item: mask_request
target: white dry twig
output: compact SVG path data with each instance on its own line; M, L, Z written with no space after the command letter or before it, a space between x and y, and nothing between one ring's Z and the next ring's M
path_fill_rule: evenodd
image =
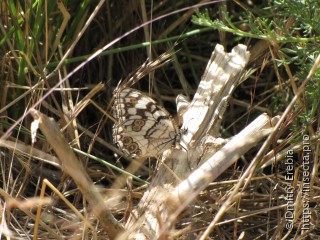
M222 116L226 108L229 97L237 84L249 59L250 54L244 45L238 45L230 53L226 53L221 45L217 45L209 61L196 93L191 103L187 103L185 97L177 96L177 103L178 113L182 121L182 127L181 148L166 152L162 156L163 164L159 167L158 171L137 207L132 213L126 225L127 232L119 239L154 239L165 238L173 227L177 217L195 197L226 169L270 132L270 128L277 122L278 118L271 119L265 113L260 116L226 144L217 152L207 148L212 142L225 143L219 138L219 130Z

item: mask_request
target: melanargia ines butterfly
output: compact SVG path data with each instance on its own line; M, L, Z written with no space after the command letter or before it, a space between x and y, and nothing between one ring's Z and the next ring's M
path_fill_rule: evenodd
M174 146L179 139L180 135L178 128L171 115L163 108L158 105L154 100L137 90L130 88L124 88L120 90L115 89L115 99L113 107L113 114L116 121L113 127L113 140L125 154L134 158L137 157L142 157L157 156L173 146Z

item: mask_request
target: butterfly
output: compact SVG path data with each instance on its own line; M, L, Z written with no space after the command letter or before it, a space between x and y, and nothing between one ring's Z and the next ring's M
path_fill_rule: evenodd
M176 145L180 137L180 133L178 127L173 118L167 110L160 106L151 98L139 91L131 88L122 88L114 90L114 95L113 114L116 121L113 127L113 140L124 153L132 158L153 157L157 156Z

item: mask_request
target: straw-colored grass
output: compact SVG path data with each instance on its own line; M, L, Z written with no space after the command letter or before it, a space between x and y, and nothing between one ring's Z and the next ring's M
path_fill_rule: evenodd
M240 83L229 102L220 131L222 138L229 138L239 132L257 116L263 113L283 116L284 120L268 147L244 185L238 185L242 175L256 156L264 142L260 142L206 188L176 220L173 230L165 234L163 239L223 239L317 239L320 234L319 211L320 186L318 169L319 151L319 73L316 62L319 52L319 3L315 1L271 1L266 5L259 5L250 1L87 1L0 1L0 184L1 237L11 239L111 239L124 230L126 221L148 188L158 164L156 160L145 161L139 170L130 175L125 172L130 162L112 142L112 94L119 81L133 73L147 60L152 61L164 52L171 51L171 60L133 86L149 94L175 116L175 97L182 93L192 99L211 53L218 42L228 50L240 43L247 45L251 55L244 82ZM43 119L54 118L53 129L47 129L39 123L41 131L36 132L30 127L34 119ZM226 200L230 203L216 224L211 224ZM46 131L53 137L61 136L50 141ZM238 187L238 194L230 195Z

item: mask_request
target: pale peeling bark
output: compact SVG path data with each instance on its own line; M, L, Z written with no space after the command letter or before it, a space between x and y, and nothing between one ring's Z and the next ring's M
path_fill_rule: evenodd
M225 53L222 45L217 45L211 57L193 100L188 104L182 96L178 96L178 112L182 122L182 135L179 149L169 150L163 154L162 161L156 174L137 207L132 213L126 225L126 234L122 235L119 239L165 239L173 228L177 217L196 196L227 168L271 131L260 131L271 127L277 119L271 120L267 115L263 114L226 144L222 147L225 141L219 138L219 129L222 116L226 108L228 98L236 85L249 59L250 54L244 45L239 45L233 49L231 53Z

